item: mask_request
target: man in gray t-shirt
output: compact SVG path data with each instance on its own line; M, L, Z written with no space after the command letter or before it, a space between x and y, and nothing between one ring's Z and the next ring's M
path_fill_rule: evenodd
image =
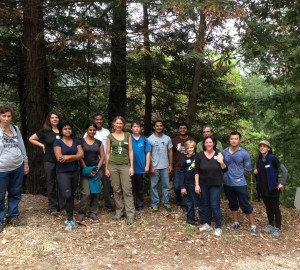
M163 133L164 128L162 120L157 120L154 124L154 128L155 132L148 138L148 140L151 146L151 173L150 177L151 185L151 207L154 212L158 211L159 197L157 189L158 183L161 179L162 186L162 190L164 206L167 211L171 211L171 207L169 201L169 175L173 170L172 163L173 165L173 158L172 145L171 138Z

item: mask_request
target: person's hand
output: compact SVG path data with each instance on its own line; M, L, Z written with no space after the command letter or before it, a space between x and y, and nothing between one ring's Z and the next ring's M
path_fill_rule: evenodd
M108 169L106 169L105 174L107 177L110 177L110 173Z
M258 170L255 168L253 171L253 172L255 175L258 174Z
M149 171L149 166L145 166L145 173L148 173Z
M29 173L29 166L30 165L26 164L24 166L24 175L28 175Z
M201 189L199 185L196 185L195 187L195 191L198 195L199 194L201 193Z
M155 175L156 173L156 169L152 167L151 170L151 174Z
M130 166L129 172L129 176L133 176L134 174L134 169L131 167Z
M222 153L219 152L217 156L217 162L221 164L222 163L224 163L224 155L223 157Z
M279 182L278 188L277 186L278 191L282 190L284 186L280 183Z
M181 188L181 195L183 196L187 194L187 192L185 188Z
M168 169L170 174L174 173L173 172L173 166L171 165L170 164Z

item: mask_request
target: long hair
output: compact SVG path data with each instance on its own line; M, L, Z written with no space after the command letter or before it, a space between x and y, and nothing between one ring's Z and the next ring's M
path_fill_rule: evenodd
M59 119L59 121L58 126L59 126L62 120L62 119L61 115L58 112L52 111L50 112L49 112L47 116L43 125L43 127L44 129L49 131L52 130L52 126L50 122L50 118L52 114L56 115Z
M121 116L117 116L113 119L112 124L112 133L115 132L115 128L114 127L115 123L117 120L121 120L123 124L123 125L122 131L125 132L126 130L126 120Z

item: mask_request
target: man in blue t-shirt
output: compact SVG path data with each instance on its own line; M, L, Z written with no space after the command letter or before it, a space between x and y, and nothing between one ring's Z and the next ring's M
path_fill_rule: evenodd
M222 153L224 157L227 162L228 171L224 175L224 185L223 185L225 194L229 202L229 207L231 211L234 222L232 226L233 229L237 229L241 226L238 220L238 209L241 208L243 212L246 216L249 221L250 225L250 231L252 235L257 235L256 227L254 224L253 209L249 202L248 189L247 183L245 177L247 173L251 172L251 161L249 153L245 149L240 146L241 135L238 131L234 131L230 133L230 146L223 150Z
M142 213L144 208L144 174L149 172L150 162L150 154L151 148L147 138L141 135L141 125L139 121L135 121L131 123L132 139L132 146L134 158L134 174L132 177L132 188L136 213Z

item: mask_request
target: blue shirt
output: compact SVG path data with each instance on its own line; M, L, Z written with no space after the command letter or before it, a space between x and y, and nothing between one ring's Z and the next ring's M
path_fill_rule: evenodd
M132 146L134 158L134 174L143 174L145 173L146 157L146 153L150 152L151 150L151 148L149 142L147 138L141 135L137 141L132 135Z
M243 186L247 185L247 183L244 175L244 171L250 172L252 170L251 165L251 159L249 154L245 149L241 148L233 153L229 153L229 147L228 147L222 151L222 153L224 157L227 162L228 170L224 175L224 185L233 186Z

